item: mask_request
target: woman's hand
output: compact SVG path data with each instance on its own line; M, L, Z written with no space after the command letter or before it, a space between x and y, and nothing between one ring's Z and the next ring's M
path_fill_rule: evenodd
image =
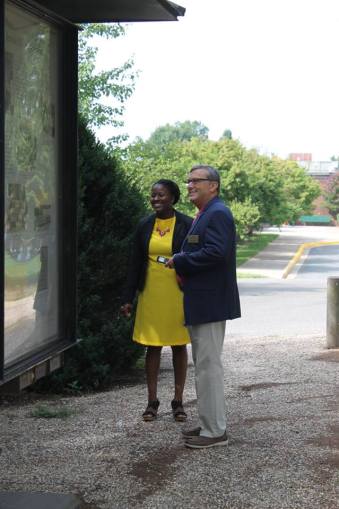
M131 303L126 303L120 307L120 311L125 317L129 318L131 315L132 307L133 307Z

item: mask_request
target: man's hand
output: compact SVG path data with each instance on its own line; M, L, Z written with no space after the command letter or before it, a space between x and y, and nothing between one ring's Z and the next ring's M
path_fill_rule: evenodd
M132 307L133 307L131 303L126 303L120 307L120 311L125 317L129 318L131 315Z
M170 268L174 268L174 259L173 257L169 259L168 260L165 264L166 267Z

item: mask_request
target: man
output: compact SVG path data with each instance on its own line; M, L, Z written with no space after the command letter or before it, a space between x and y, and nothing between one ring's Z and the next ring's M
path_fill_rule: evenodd
M195 367L195 380L198 404L199 426L191 430L183 431L186 446L190 448L204 448L228 444L226 425L222 353L226 320L240 317L240 307L238 289L236 279L236 233L232 213L219 198L220 178L219 173L214 168L204 165L199 165L192 168L188 177L187 184L189 198L199 210L195 220L183 243L181 252L175 255L167 262L167 266L175 269L183 285L185 322L188 328L192 344L192 355Z

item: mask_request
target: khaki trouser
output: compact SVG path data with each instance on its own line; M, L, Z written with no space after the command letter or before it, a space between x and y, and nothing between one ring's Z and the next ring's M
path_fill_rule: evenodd
M224 434L226 427L226 409L224 391L224 379L222 359L222 352L225 333L226 321L225 321L188 326L188 330L190 335L192 346L192 355L195 368L195 381L198 405L199 425L201 429L200 435L208 437L218 437Z

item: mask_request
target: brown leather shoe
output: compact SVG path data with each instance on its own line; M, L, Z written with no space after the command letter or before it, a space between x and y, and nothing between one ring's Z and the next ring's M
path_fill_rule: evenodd
M198 449L207 448L218 446L226 446L228 443L228 439L226 431L224 434L218 437L207 437L201 436L188 438L185 442L185 446L189 448L194 448Z

